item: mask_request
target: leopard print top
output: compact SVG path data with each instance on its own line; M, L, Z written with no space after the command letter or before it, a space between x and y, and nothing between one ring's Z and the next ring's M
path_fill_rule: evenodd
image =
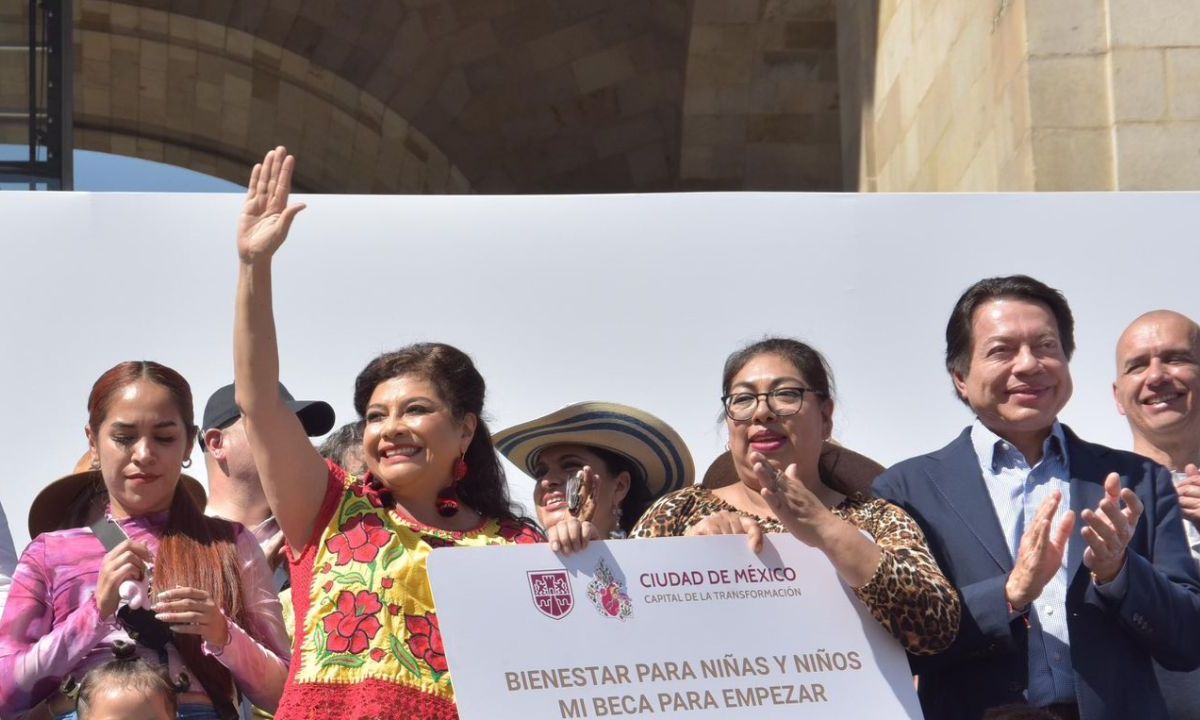
M847 498L832 510L839 517L870 534L882 551L882 560L873 577L864 585L853 590L876 619L914 655L932 655L946 649L956 637L960 619L960 600L956 590L939 569L916 522L900 508L885 501L857 494ZM641 518L631 533L632 538L683 536L686 530L708 516L720 511L730 511L756 520L767 534L788 532L778 520L739 511L703 487L691 486L665 496L656 502Z

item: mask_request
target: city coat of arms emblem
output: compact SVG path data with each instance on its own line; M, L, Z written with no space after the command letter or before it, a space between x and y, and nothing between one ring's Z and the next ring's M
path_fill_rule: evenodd
M571 610L574 604L568 573L564 570L532 571L527 572L528 581L534 603L539 612L553 619L560 619L566 616Z

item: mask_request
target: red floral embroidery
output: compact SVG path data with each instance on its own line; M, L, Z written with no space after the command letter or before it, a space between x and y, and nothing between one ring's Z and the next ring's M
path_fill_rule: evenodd
M432 548L451 547L455 547L456 543L452 540L433 535L426 534L421 535L421 539Z
M391 589L394 585L394 578L386 577L381 579L381 584L383 588L387 589Z
M498 535L502 538L512 543L519 544L531 544L545 542L545 537L536 529L524 523L507 520L499 521Z
M376 662L380 662L388 655L383 649L379 648L371 649L370 658Z
M424 616L408 615L405 619L405 623L410 635L407 646L414 656L426 662L434 672L443 673L448 669L437 619L435 612Z
M327 550L338 554L336 564L340 566L347 565L352 560L361 563L369 563L375 560L380 550L390 542L392 533L383 528L383 521L378 515L368 514L353 516L344 527L344 531L326 541Z
M381 623L375 615L383 609L377 594L365 590L354 593L348 590L344 590L339 593L337 601L337 610L323 619L324 629L328 635L327 647L330 652L362 654L369 646L371 641L381 628Z
M350 490L356 496L364 499L368 501L372 507L381 508L385 506L384 500L381 496L379 489L372 484L365 481L350 486Z
M388 604L388 610L389 614L393 616L398 616L401 611L400 605L394 603Z

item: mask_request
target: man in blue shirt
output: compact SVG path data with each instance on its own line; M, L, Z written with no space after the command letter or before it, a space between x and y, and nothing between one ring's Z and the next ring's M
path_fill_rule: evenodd
M1058 717L1093 720L1168 719L1150 659L1176 670L1200 665L1200 577L1189 557L1169 472L1146 458L1082 441L1056 419L1073 392L1068 363L1074 349L1073 318L1063 295L1034 279L1020 275L981 280L960 296L947 325L946 365L958 394L977 418L946 448L897 464L875 482L877 494L903 507L920 523L943 570L962 594L964 610L957 641L944 655L912 659L927 720L977 720L987 708L1020 701L1045 708Z

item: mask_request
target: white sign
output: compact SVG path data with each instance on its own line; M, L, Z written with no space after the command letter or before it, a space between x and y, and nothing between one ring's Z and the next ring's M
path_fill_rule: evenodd
M423 339L450 342L472 355L489 386L485 415L494 429L521 423L582 399L627 403L652 412L676 428L690 447L699 474L726 446L719 399L721 368L728 353L769 333L799 337L826 353L838 384L833 437L886 465L943 446L972 420L944 371L944 324L964 288L984 276L1026 272L1064 291L1075 314L1078 348L1071 366L1075 393L1062 418L1086 439L1127 448L1129 429L1112 402L1115 342L1126 325L1143 311L1166 306L1200 318L1200 304L1185 272L1200 265L1200 193L937 194L696 193L592 196L310 196L275 264L275 302L282 379L297 398L329 400L343 423L353 419L353 378L375 354ZM173 366L192 383L198 417L209 394L232 379L232 322L236 266L234 236L242 195L36 193L0 192L0 399L0 456L6 469L0 492L19 549L25 545L28 506L41 487L68 472L85 450L86 400L94 380L117 361L148 358ZM533 481L510 467L513 496L529 504ZM1174 275L1139 266L1146 257L1167 258ZM204 481L203 455L196 449L192 474Z
M585 552L562 559L545 545L496 548L447 548L433 551L428 567L460 715L463 720L484 720L496 717L542 719L629 717L683 718L922 718L904 651L839 579L825 556L788 535L769 535L760 554L751 553L744 537L673 538L594 543Z

